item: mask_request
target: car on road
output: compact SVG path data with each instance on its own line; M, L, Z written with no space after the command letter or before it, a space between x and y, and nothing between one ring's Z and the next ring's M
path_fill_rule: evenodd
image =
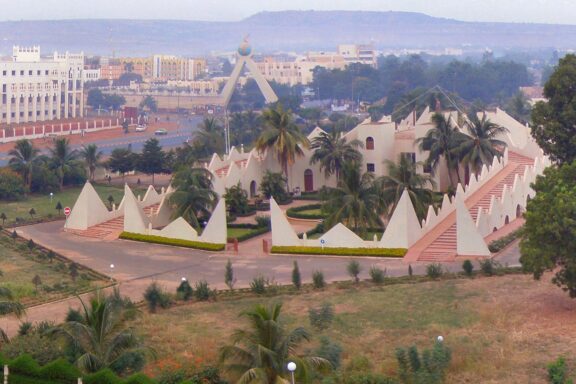
M138 125L135 130L137 132L141 132L146 131L147 127L146 125Z
M154 133L154 134L159 136L162 135L167 135L168 133L167 129L161 128L159 129L157 129Z

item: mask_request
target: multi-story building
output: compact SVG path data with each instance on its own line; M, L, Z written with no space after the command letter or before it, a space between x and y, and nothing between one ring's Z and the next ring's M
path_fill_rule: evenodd
M100 80L100 69L89 69L85 68L83 72L83 81L85 82L89 82L96 81Z
M1 114L0 122L5 124L35 121L40 121L65 118L83 116L83 89L84 53L72 54L67 52L63 54L56 53L50 58L42 58L40 54L40 47L22 47L14 46L12 61L0 61L0 86L2 90L2 103L0 108Z
M338 54L343 57L347 64L355 63L359 63L369 65L376 68L377 63L376 56L376 52L372 44L343 44L338 46Z
M193 59L164 55L154 55L152 59L152 74L151 78L162 80L180 80L184 81L195 80L202 76L206 73L206 60L202 59Z
M114 59L102 58L100 62L100 78L104 79L109 81L118 80L124 72L124 66L118 59Z
M121 58L117 60L122 64L123 72L131 72L142 76L142 78L147 79L152 77L153 65L153 61L151 57L147 57L143 58Z

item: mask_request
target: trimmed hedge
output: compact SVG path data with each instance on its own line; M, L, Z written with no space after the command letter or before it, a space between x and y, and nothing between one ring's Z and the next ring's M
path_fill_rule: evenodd
M270 228L266 227L260 227L256 226L253 231L250 232L236 237L234 238L227 238L230 240L237 239L239 243L240 242L244 241L249 239L260 235L266 233L270 231Z
M389 257L402 258L408 250L404 248L335 248L324 247L290 246L273 246L270 253L291 254L329 255L340 256L359 256L382 257Z
M523 227L522 227L498 239L491 242L488 246L490 252L494 253L499 252L515 240L522 236Z
M300 213L303 211L315 209L321 209L322 204L310 204L308 205L304 205L299 207L295 207L289 208L286 212L287 216L293 218L300 219L304 219L315 220L322 219L327 216L323 214L312 214Z
M159 236L150 235L146 235L128 232L123 232L119 235L121 239L151 243L174 246L197 249L211 251L221 251L225 249L225 244L217 244L193 241L178 239L167 238Z

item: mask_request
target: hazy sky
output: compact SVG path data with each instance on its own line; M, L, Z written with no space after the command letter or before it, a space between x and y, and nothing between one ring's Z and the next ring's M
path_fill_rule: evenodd
M60 19L83 18L174 19L224 21L238 20L261 11L294 10L338 10L407 11L420 12L435 16L471 21L496 21L576 24L576 0L396 0L0 0L1 9L0 20Z

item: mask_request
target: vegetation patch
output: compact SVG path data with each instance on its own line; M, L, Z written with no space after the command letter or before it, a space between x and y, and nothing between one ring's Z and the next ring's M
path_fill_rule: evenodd
M362 256L385 257L393 257L398 258L403 257L408 250L404 248L340 248L336 247L332 248L326 247L288 246L273 246L271 249L271 253L287 254L299 254L322 255L347 256Z
M523 232L523 228L519 228L511 233L491 242L488 247L491 253L495 253L500 251L517 239L521 237Z
M121 239L166 245L190 248L211 251L220 251L225 249L225 244L208 243L204 242L184 240L180 239L175 239L158 236L150 235L146 235L128 232L123 232L119 235Z
M289 208L286 212L287 216L292 218L303 219L315 220L322 219L327 216L321 212L322 204L311 204L309 205L304 205L299 207L295 207Z

